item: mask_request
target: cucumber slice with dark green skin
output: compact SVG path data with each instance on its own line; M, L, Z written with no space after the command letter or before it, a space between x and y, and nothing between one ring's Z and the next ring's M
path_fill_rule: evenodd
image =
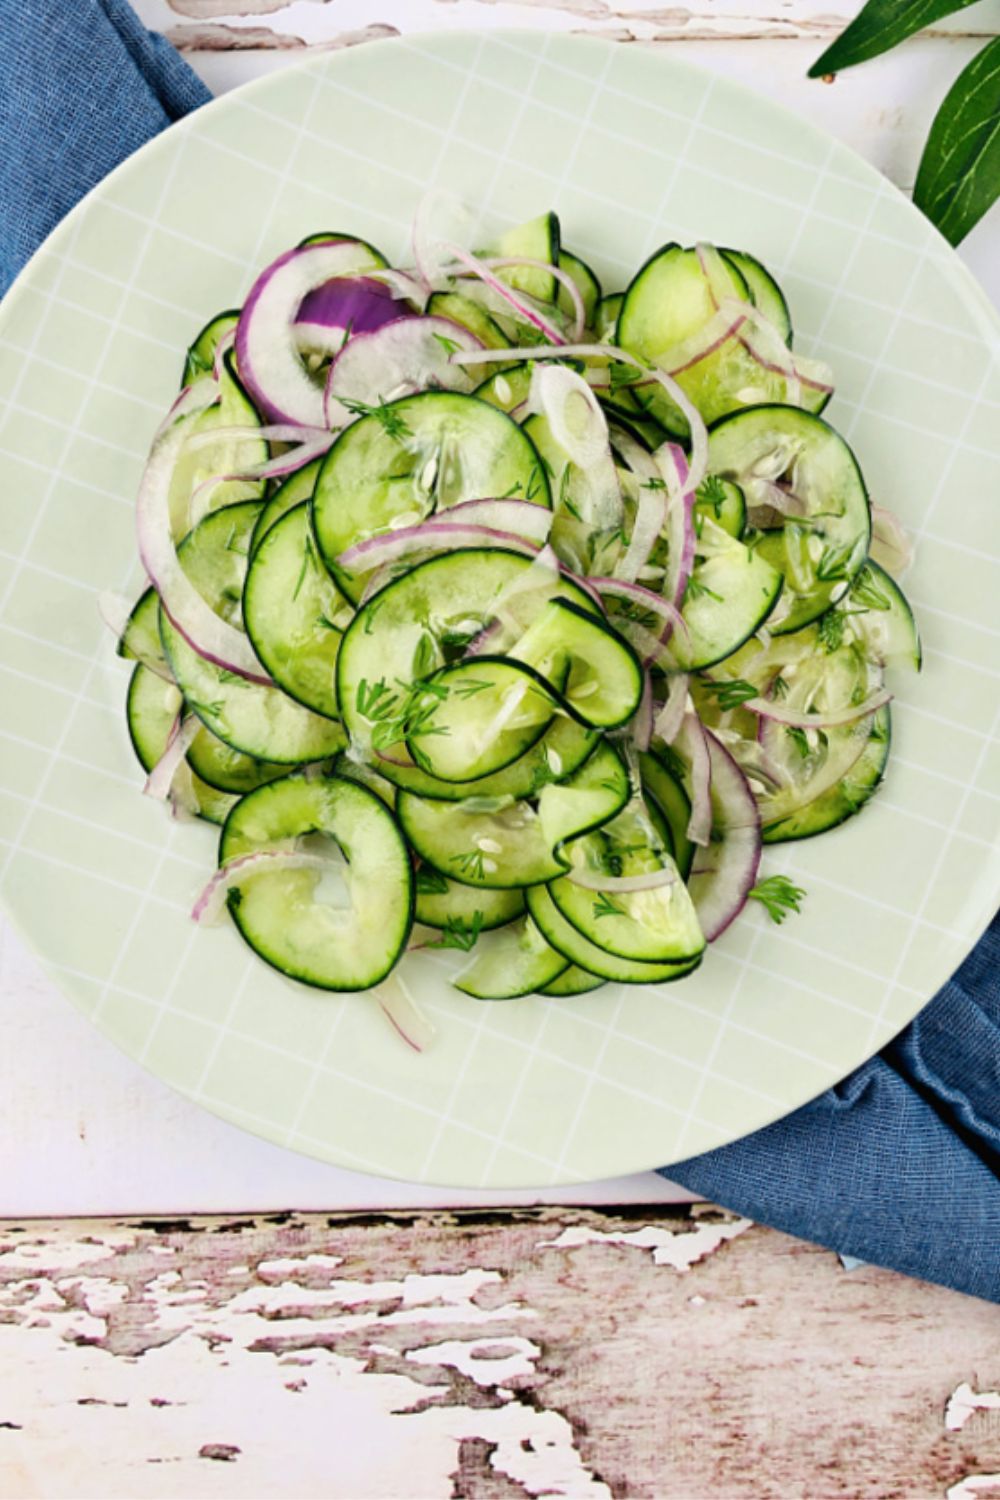
M604 986L606 981L575 965L571 964L554 980L540 989L539 994L554 997L571 997L591 992Z
M766 505L765 481L790 489L800 500L806 514L771 529L747 533L746 543L786 576L781 606L767 628L773 633L792 632L820 616L844 591L866 561L871 531L870 507L862 474L850 447L823 418L787 405L758 405L718 421L709 434L709 471L739 484L749 508L752 525L755 504Z
M606 952L590 941L561 914L546 886L536 886L526 891L528 910L547 942L563 954L570 963L606 980L629 984L655 984L669 982L682 977L698 966L701 957L688 963L668 964L647 963L618 957Z
M170 505L172 528L175 539L183 538L195 518L239 502L262 499L266 487L263 479L244 480L238 479L209 484L217 475L239 473L265 462L269 457L269 446L263 439L248 437L226 437L204 446L187 446L180 455L170 484ZM214 429L236 427L253 430L260 427L260 418L237 373L234 353L230 351L223 359L220 373L218 402L199 413L191 422L191 437L201 440Z
M525 916L505 927L490 933L478 941L472 961L452 981L455 987L466 994L483 1001L502 1001L545 991L548 984L557 981L570 967L566 959L548 945L529 915Z
M763 557L704 518L698 549L713 527L716 543L707 557L696 553L696 562L687 586L682 613L689 635L676 630L671 641L671 654L678 667L688 672L705 668L730 656L768 620L777 605L784 583L782 573Z
M668 762L673 753L663 746L638 756L643 789L663 814L669 828L673 855L682 879L687 880L693 862L695 847L686 836L692 805L678 773Z
M312 536L309 502L305 500L273 525L252 555L244 586L243 603L244 624L255 652L267 671L289 696L316 713L332 718L339 717L336 692L336 661L342 634L354 613L319 560Z
M696 520L707 518L737 540L742 539L747 525L747 507L742 491L736 483L711 474L699 488L694 506Z
M629 791L627 775L617 754L604 743L572 778L543 790L537 810L526 800L490 806L485 798L462 804L429 801L402 791L396 808L408 840L421 859L443 873L472 886L499 889L520 888L555 878L569 866L564 847L573 839L604 823L623 806Z
M672 243L656 251L639 270L626 290L618 319L616 342L630 353L651 362L695 334L714 316L716 308L696 251ZM743 404L736 394L749 388L760 389L760 399L782 400L787 389L783 376L764 370L733 336L721 347L673 376L708 424ZM676 405L656 383L635 392L645 408L672 433L686 437L688 424ZM747 284L735 265L724 261L724 270L729 273L731 297L741 301L752 300Z
M337 665L338 700L344 724L360 753L373 760L379 751L404 764L408 758L404 741L413 685L462 655L471 640L492 620L498 607L515 620L519 634L556 594L594 613L596 607L586 594L559 574L540 578L537 588L530 589L532 560L522 554L494 549L461 549L420 562L376 593L360 608L342 640Z
M603 343L615 342L618 320L625 294L620 292L601 297L595 309L593 322L597 341Z
M391 810L395 810L397 795L397 788L378 773L376 769L363 762L354 759L347 751L338 754L331 763L332 774L357 782L375 793Z
M424 865L417 870L415 878L416 900L416 921L441 930L459 925L467 932L488 931L507 924L523 914L525 907L523 891L519 889L499 890L472 887L448 878L432 867Z
M556 979L569 967L567 960L547 943L530 916L525 916L480 938L470 962L452 981L456 988L472 997L484 1000L512 999L535 992Z
M434 292L428 301L425 312L429 316L435 315L446 318L471 332L487 348L508 348L508 341L499 325L480 304L458 292Z
M161 610L159 627L166 660L190 708L220 740L254 759L292 765L323 760L343 747L345 738L340 726L293 701L279 688L252 683L213 664L196 653ZM177 552L185 573L215 612L230 623L239 624L250 537L260 508L256 503L242 503L210 514L191 532Z
M187 753L188 763L200 779L215 789L232 794L241 795L288 773L288 767L256 760L227 745L203 726L196 735Z
M376 759L375 764L385 778L401 789L432 800L457 802L471 798L522 798L537 793L547 785L572 775L593 751L597 740L597 731L587 729L569 717L557 717L534 746L511 765L489 776L466 782L447 782L431 775L418 766L397 763L398 747L393 747L390 758Z
M251 538L250 552L251 556L272 526L297 505L312 497L323 458L317 458L292 474L279 485L262 509Z
M174 686L140 663L132 672L126 702L126 719L130 738L138 760L145 771L150 772L165 752L169 735L183 702L180 691ZM189 801L200 818L221 825L238 799L206 783L186 764L178 768L175 784L184 801Z
M570 275L582 298L586 327L592 326L596 309L601 299L601 286L597 275L588 264L568 250L560 249L558 260L559 268ZM573 310L572 298L564 285L560 285L557 296L557 305L563 312L570 314Z
M320 473L312 503L315 534L323 560L346 595L357 603L363 591L366 575L346 572L336 561L347 548L396 526L419 524L434 511L442 511L465 500L487 496L509 496L548 506L550 501L546 477L536 451L520 427L508 415L474 396L442 391L428 391L390 403L346 428L331 447Z
M223 337L234 330L239 320L240 309L222 311L208 321L192 342L187 352L181 382L182 390L200 376L213 373L217 345Z
M702 953L705 943L691 897L669 853L662 845L645 809L635 802L601 828L573 844L573 864L597 874L631 877L666 869L675 877L669 884L642 891L599 891L577 884L567 875L549 883L549 893L562 915L594 945L618 957L648 962L687 962Z
M497 772L520 758L540 739L551 722L558 703L553 686L516 660L484 655L451 664L432 675L414 695L405 743L415 762L432 775L444 780L468 781Z
M220 842L220 865L262 850L288 850L307 838L312 852L324 846L343 855L347 862L343 880L332 862L330 876L312 869L257 870L229 891L228 905L237 929L254 951L279 972L316 987L337 991L368 990L387 976L406 946L413 920L413 886L411 860L396 819L376 795L356 782L336 777L306 778L294 774L260 788L240 800L227 819Z
M549 212L505 231L484 250L476 253L488 257L522 257L547 262L551 265L559 265L561 241L559 220L555 213ZM556 278L541 269L529 267L513 267L500 270L496 274L513 288L525 292L542 302L555 302L557 288Z
M528 361L501 369L475 388L475 397L508 413L515 413L528 399L532 376L532 368Z
M564 598L552 600L507 653L509 660L525 663L551 684L561 683L561 697L569 712L587 727L609 730L628 722L638 706L643 689L642 665L630 644L602 619Z
M774 844L813 837L839 825L857 813L874 794L881 783L889 753L891 737L891 719L887 704L876 713L867 745L861 756L838 785L792 814L763 827L762 836L764 844Z
M746 252L723 249L719 252L741 275L748 288L754 304L776 329L787 346L791 349L793 336L792 322L788 305L780 286L759 260Z
M141 596L133 608L117 646L117 654L123 658L142 662L146 666L166 672L168 668L159 635L159 597L151 586Z
M919 671L922 664L922 646L911 606L899 585L881 566L869 558L854 579L847 594L836 608L845 618L845 637L859 641L869 657L890 669L898 667Z

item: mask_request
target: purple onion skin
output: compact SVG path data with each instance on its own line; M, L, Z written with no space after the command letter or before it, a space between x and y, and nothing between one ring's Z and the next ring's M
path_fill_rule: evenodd
M371 278L361 276L332 279L308 294L302 303L296 318L297 323L312 323L336 329L351 328L352 333L372 332L389 322L414 315L406 305L392 296L387 287Z

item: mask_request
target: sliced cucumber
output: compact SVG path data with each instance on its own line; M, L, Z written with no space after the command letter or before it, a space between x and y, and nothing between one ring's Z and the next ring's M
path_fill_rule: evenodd
M647 794L661 811L669 827L674 858L682 879L687 880L694 857L695 848L686 835L691 812L691 804L678 771L671 763L673 756L666 746L640 755L639 760L642 783Z
M499 771L521 757L540 738L552 720L557 703L552 686L518 661L492 656L477 656L442 668L415 690L406 731L406 745L415 762L432 775L450 781L469 781Z
M485 1000L511 999L537 991L559 977L569 966L567 960L547 943L530 916L525 916L480 938L471 961L452 981L456 988L473 997Z
M619 810L628 792L628 781L618 756L606 745L601 745L582 768L560 785L544 788L537 811L530 802L480 798L463 803L432 801L401 791L396 807L409 842L420 857L436 869L471 886L499 889L520 888L555 878L568 867L562 850L568 842L602 823Z
M606 981L575 965L569 965L557 978L541 988L539 993L547 996L558 997L569 997L591 992L602 987Z
M548 418L538 412L525 419L523 430L535 446L547 474L555 513L550 539L559 556L578 573L605 576L610 575L623 549L621 540L622 506L619 482L610 446L605 454L585 469L575 464L554 436Z
M643 667L630 644L594 612L559 597L548 603L516 643L508 648L508 658L531 667L551 684L561 684L562 697L570 712L587 727L610 729L624 724L636 712L643 689Z
M598 342L605 343L616 341L617 324L625 294L619 292L602 297L595 308L593 320L595 332Z
M871 529L869 501L857 460L843 438L822 418L787 405L762 405L729 416L718 423L709 434L709 471L739 484L748 505L753 526L755 505L767 510L768 486L777 485L797 497L805 513L773 528L747 533L747 544L785 575L782 603L768 627L772 633L795 631L819 616L842 594L866 561Z
M446 318L471 332L486 348L506 348L509 342L500 326L478 302L458 292L434 292L428 301L425 311L427 315Z
M743 537L747 523L747 507L742 491L736 483L711 474L699 488L694 506L696 522L708 519L737 540Z
M193 771L208 785L220 791L240 795L288 773L287 765L274 764L254 759L227 745L203 726L196 735L187 753L187 760Z
M869 558L854 579L848 592L836 608L845 618L845 637L861 641L869 658L889 668L900 667L919 671L922 664L922 647L912 609L900 586L880 565Z
M524 894L520 889L494 890L472 887L448 878L430 866L424 865L416 872L416 920L425 925L441 929L459 926L466 931L488 931L506 924L520 916L525 910Z
M549 505L548 485L538 455L523 431L508 415L476 397L451 392L429 391L387 404L346 428L331 448L322 467L312 504L316 537L323 560L346 595L356 603L364 590L365 575L340 569L336 560L347 547L395 527L418 524L431 514L469 499L493 495L510 496Z
M183 701L179 689L140 663L133 671L126 700L126 717L128 730L137 758L145 771L150 772L165 752L169 735ZM238 799L206 783L187 765L181 765L175 778L175 786L183 803L189 803L204 820L221 825Z
M448 782L432 776L419 766L400 763L398 747L375 762L384 777L400 788L433 800L456 802L471 798L521 798L538 793L546 786L573 774L594 750L598 732L587 729L569 717L556 717L536 744L511 765L489 776L466 782Z
M582 298L586 327L592 326L596 310L601 298L601 286L596 274L588 264L568 250L560 249L558 257L558 267L570 275ZM573 311L572 299L564 285L558 288L557 304L562 311L569 314Z
M312 497L323 458L317 458L292 474L277 487L259 515L251 540L250 552L251 556L272 526L297 505Z
M391 810L395 810L397 798L397 789L395 785L381 776L375 768L364 762L354 759L348 751L342 751L331 762L331 773L355 781L373 791Z
M395 762L407 761L404 739L414 685L461 655L501 608L518 636L556 594L592 612L597 608L584 592L553 571L539 572L528 557L498 548L458 550L423 561L378 591L360 608L342 640L337 665L337 685L340 710L353 742L365 754L390 753Z
M210 319L193 340L187 352L181 382L181 388L187 387L202 375L213 373L216 352L219 341L230 332L234 331L239 320L240 309L223 311Z
M525 223L506 230L479 254L497 257L524 257L558 266L560 254L560 224L555 213L547 212ZM531 267L501 269L497 274L513 288L525 292L542 302L555 302L557 287L556 279L550 273Z
M170 483L170 507L172 531L176 539L183 537L194 522L205 514L238 502L262 499L266 481L234 479L212 484L217 476L242 472L265 462L269 456L269 445L262 439L250 436L234 437L229 436L197 447L192 443L181 453ZM218 401L195 416L191 424L191 437L201 444L214 429L240 428L252 432L260 427L260 418L236 371L235 355L231 351L224 356L220 370Z
M499 370L476 388L474 394L477 398L515 416L522 415L518 409L524 407L529 395L532 376L532 368L528 361Z
M690 895L669 853L662 847L641 804L632 804L601 828L573 844L573 865L598 875L635 876L666 869L673 877L671 883L640 891L598 891L579 885L566 875L549 883L549 893L562 915L597 947L616 956L648 962L686 962L698 956L706 946Z
M606 980L630 984L654 984L673 981L692 971L700 963L700 958L685 964L655 964L626 959L609 954L590 941L561 914L546 886L534 886L526 892L528 909L536 924L550 945L560 951L572 964Z
M686 671L700 670L728 657L758 630L774 611L785 581L779 569L705 517L702 522L696 561L688 583L682 613L689 635L676 630L671 641L671 654L678 667Z
M888 705L875 714L865 751L836 786L790 815L764 826L762 836L765 845L813 837L839 825L858 812L877 790L881 783L890 748L891 734L891 721Z
M319 761L343 747L345 738L338 724L319 716L290 699L280 688L259 685L225 670L197 654L160 609L160 628L162 644L172 672L190 708L219 739L254 759L289 764ZM245 502L211 514L193 530L178 551L187 576L217 614L231 623L239 623L249 541L260 506Z
M333 719L339 717L336 690L336 661L342 634L354 613L319 560L313 540L308 500L302 502L271 526L252 556L244 587L243 602L244 623L254 650L268 672L290 697L317 713Z
M335 777L311 779L293 775L247 794L229 814L220 843L220 864L260 850L291 850L307 841L310 852L331 854L330 875L311 869L257 870L229 891L229 908L240 934L266 962L293 978L324 989L350 991L371 988L390 972L406 945L413 919L413 881L408 851L395 819L376 795L353 781ZM347 865L336 863L342 853Z
M154 588L147 588L133 608L117 647L117 654L124 658L138 661L151 668L166 672L167 667L159 632L159 598Z
M746 252L723 249L720 253L741 275L748 288L754 304L776 329L787 346L791 349L793 333L791 318L787 302L779 285L760 261Z

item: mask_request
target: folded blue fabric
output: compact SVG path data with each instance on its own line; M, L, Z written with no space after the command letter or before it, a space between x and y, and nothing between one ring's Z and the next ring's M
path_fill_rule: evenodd
M901 1036L837 1087L776 1124L729 1146L665 1169L670 1178L752 1218L858 1258L1000 1302L1000 920L949 983ZM146 140L210 96L167 42L144 31L126 0L32 0L5 15L0 62L0 290L79 197Z

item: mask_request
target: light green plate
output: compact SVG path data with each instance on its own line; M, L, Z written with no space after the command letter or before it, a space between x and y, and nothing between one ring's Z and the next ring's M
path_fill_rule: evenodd
M1000 754L995 744L1000 592L996 521L1000 479L999 324L956 256L890 185L844 147L750 92L648 51L577 38L502 33L391 41L315 58L222 99L147 147L90 196L45 244L0 310L0 451L0 889L7 907L69 996L102 1031L158 1076L221 1115L273 1140L350 1167L404 1179L489 1188L573 1182L666 1164L761 1127L833 1084L904 1025L952 972L992 914L999 890ZM804 914L777 929L755 908L715 946L697 976L661 991L609 988L578 998L478 1004L449 989L446 956L410 959L409 978L440 1028L435 1047L418 1057L399 1043L369 998L313 995L281 982L227 930L195 930L186 912L214 857L208 829L173 824L143 796L122 721L125 674L97 620L96 592L137 585L131 506L150 436L178 381L183 345L211 313L243 299L257 267L313 230L350 230L405 258L412 211L434 183L481 207L484 230L557 208L569 243L616 289L662 240L707 238L753 251L776 269L791 300L800 349L832 359L839 384L829 415L856 446L873 493L919 534L918 560L908 582L927 646L922 679L901 679L888 786L858 820L811 844L765 852L765 870L793 873L809 891Z

